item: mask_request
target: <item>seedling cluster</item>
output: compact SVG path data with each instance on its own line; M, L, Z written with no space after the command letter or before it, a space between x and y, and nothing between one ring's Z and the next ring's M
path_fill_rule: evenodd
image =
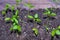
M6 4L6 6L5 6L5 10L2 11L2 15L5 15L6 14L6 12L8 9L11 8L12 14L14 15L11 18L7 17L5 19L6 22L11 21L12 22L12 25L11 25L10 30L11 32L14 31L14 32L20 33L22 31L21 25L19 25L19 20L18 19L19 17L18 15L19 15L19 10L17 9L15 10L15 7L8 4ZM28 16L27 17L29 20L31 20L37 23L41 23L42 21L39 17L37 13L32 16L32 15L29 15L29 12L28 12ZM47 9L46 9L46 12L43 13L43 15L46 15L48 17L48 20L49 18L54 17L56 16L56 13L54 13ZM52 30L51 35L53 38L55 35L60 35L60 26L57 27L57 28ZM39 34L39 32L37 28L32 28L32 30L36 36ZM26 3L24 4L26 6L29 8L29 11L31 8L34 8L34 6L31 4L30 3ZM18 6L19 4L22 0L16 0L16 6ZM46 29L48 32L49 28L47 26ZM14 12L14 11L16 11Z

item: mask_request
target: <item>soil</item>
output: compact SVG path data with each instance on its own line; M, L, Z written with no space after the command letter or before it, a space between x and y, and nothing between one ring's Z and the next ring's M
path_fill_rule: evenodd
M56 35L53 39L50 38L52 38L50 32L51 34L52 29L58 27L56 26L60 25L60 8L53 8L55 9L51 11L54 12L58 15L54 18L56 19L51 20L53 19L49 20L48 20L44 18L45 16L44 17L43 12L47 11L45 9L31 10L29 11L30 10L22 9L20 10L19 15L19 25L21 25L22 29L22 31L20 35L19 35L16 33L11 33L10 30L9 30L12 24L10 21L10 23L6 23L4 20L5 17L12 17L12 12L10 11L8 11L4 17L1 13L1 10L0 13L0 40L56 40L60 40L60 35L57 39ZM35 13L39 14L39 18L43 21L39 24L36 24L38 23L28 21L27 14L28 16L28 11L31 12L29 14L30 15L34 15ZM34 34L32 30L33 27L36 27L39 31L39 33L36 37ZM44 25L48 25L48 23L46 22L49 22L49 26L48 26L49 30L47 32ZM49 7L49 9L50 9L50 8Z

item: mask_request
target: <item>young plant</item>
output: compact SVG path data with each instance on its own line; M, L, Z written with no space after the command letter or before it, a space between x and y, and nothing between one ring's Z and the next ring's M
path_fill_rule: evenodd
M30 3L25 3L24 5L30 9L35 7Z
M56 27L58 28L52 30L51 35L53 37L56 35L60 35L60 26Z
M9 9L11 5L10 4L6 4L5 9L5 10Z
M51 17L55 17L56 15L57 14L52 12L48 9L45 10L47 11L42 14L45 15L49 18Z
M30 3L24 3L24 6L28 7L29 11L28 12L28 16L30 12L30 8L31 9L35 7Z
M60 24L57 28L56 33L56 35L60 35Z
M56 34L56 29L53 29L51 33L51 35L53 38Z
M16 5L18 6L21 1L22 3L22 0L16 0Z
M14 22L14 24L10 29L10 31L15 31L19 33L21 32L21 26L20 25L16 25Z
M37 28L34 28L32 29L35 35L37 36L39 33Z
M33 15L35 16L28 15L28 18L31 19L36 22L40 22L42 21L38 18L38 14Z

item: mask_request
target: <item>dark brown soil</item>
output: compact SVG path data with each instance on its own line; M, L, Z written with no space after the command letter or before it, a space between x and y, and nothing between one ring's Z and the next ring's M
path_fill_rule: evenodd
M49 20L44 19L44 17L43 13L45 10L45 9L31 10L29 14L32 15L36 14L35 13L39 14L39 18L43 21L39 24L38 24L34 22L29 22L27 17L28 13L28 10L24 9L20 10L19 17L19 25L21 25L22 29L22 31L20 35L19 35L16 33L11 33L10 30L9 30L12 24L10 21L10 23L6 23L4 20L5 17L12 17L12 13L10 12L8 12L4 17L1 13L1 10L0 13L0 40L56 40L60 40L60 37L57 38L56 36L52 39L51 38L51 34L50 34L52 30L52 28L56 28L59 24L60 26L60 9L59 8L55 8L55 9L51 11L54 12L58 15L54 18L56 19L51 20L53 19ZM38 28L39 32L39 35L37 36L35 36L32 30L33 26L34 27ZM48 26L49 30L47 32L44 25L48 25L48 23L46 22L49 22L49 26ZM21 20L23 21L20 21Z

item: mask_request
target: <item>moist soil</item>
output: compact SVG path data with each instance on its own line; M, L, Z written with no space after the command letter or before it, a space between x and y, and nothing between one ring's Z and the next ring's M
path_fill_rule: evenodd
M0 11L0 40L55 40L60 40L60 36L56 37L58 36L56 36L52 39L51 34L52 29L58 27L56 26L60 25L60 8L53 8L55 9L51 11L57 14L57 16L53 18L52 18L49 20L47 20L43 14L46 10L44 9L33 10L28 10L24 9L18 10L20 11L19 14L19 25L21 25L22 29L21 33L19 34L15 33L11 33L11 31L9 30L12 24L10 21L9 23L5 22L5 19L4 21L5 17L12 17L13 16L11 11L7 11L6 15L4 17L1 12L3 11ZM27 17L28 14L33 16L33 15L37 13L39 16L39 17L42 21L42 22L38 24L38 23L31 21L29 21L29 19ZM32 28L33 28L36 27L38 29L39 33L37 36L35 36L32 30ZM44 25L48 25L48 23L49 21L49 26L48 26L49 30L47 31ZM27 12L29 11L30 13ZM49 7L49 9L50 9L50 8Z

